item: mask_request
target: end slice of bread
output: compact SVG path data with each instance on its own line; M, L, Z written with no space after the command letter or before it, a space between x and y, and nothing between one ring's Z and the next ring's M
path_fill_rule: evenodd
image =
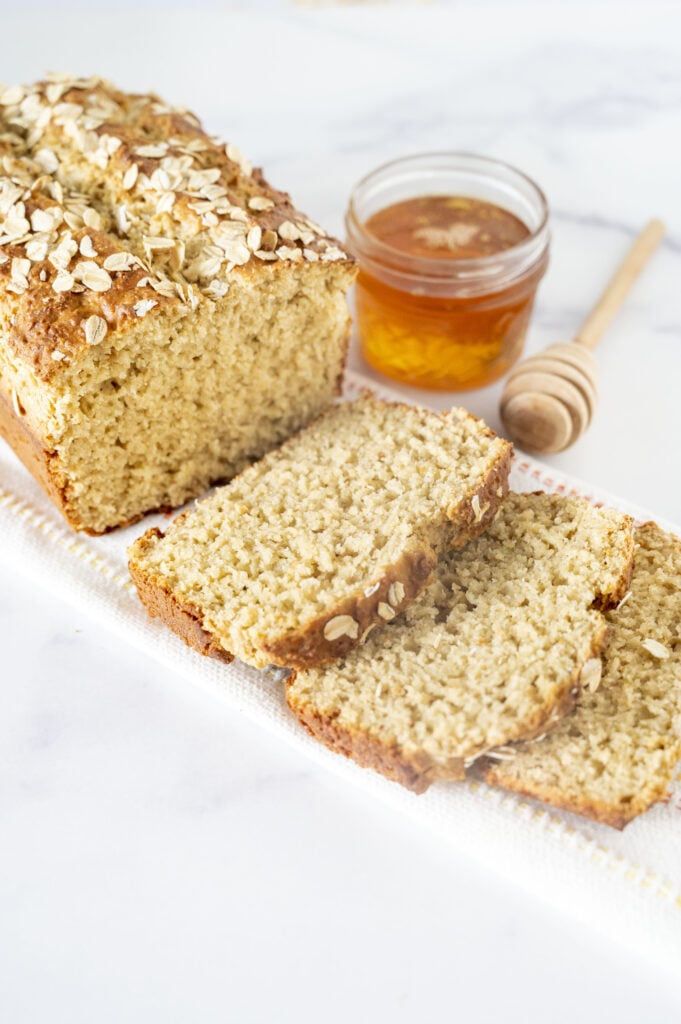
M681 756L681 541L650 522L636 531L637 548L630 590L621 606L607 615L611 636L602 658L602 673L595 672L574 714L543 740L514 746L500 762L486 760L481 767L486 781L622 829L630 820L664 797Z
M370 630L395 618L428 584L440 551L464 544L487 527L506 494L512 448L479 421L458 408L442 416L416 407L387 403L368 396L335 406L312 424L174 522L165 534L151 529L129 549L130 571L144 605L202 653L229 660L233 655L258 668L273 664L303 668L338 658L360 644Z
M469 764L487 750L550 730L573 707L584 666L597 656L606 639L606 621L601 609L617 604L626 591L633 558L632 520L627 516L550 494L510 495L487 532L461 550L442 556L434 582L397 622L369 638L365 645L334 666L296 673L287 684L287 702L304 727L323 743L419 793L437 779L463 779Z

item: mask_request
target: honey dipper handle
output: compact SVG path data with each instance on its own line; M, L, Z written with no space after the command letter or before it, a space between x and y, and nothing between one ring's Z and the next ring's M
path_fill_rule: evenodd
M582 325L574 341L593 350L617 312L638 275L662 239L665 229L663 222L653 218L639 234L594 307Z

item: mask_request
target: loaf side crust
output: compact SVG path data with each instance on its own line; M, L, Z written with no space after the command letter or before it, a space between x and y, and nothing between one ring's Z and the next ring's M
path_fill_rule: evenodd
M452 530L450 541L450 549L457 550L482 534L494 520L501 505L509 493L509 476L514 454L512 443L499 439L503 445L485 480L479 487L471 489L457 509L450 509L449 513ZM489 436L495 436L493 431L489 430Z
M668 788L666 779L657 781L652 792L652 799L646 798L632 801L626 814L619 812L610 805L583 797L566 800L565 794L559 787L527 788L504 778L503 783L496 773L492 765L482 771L481 776L489 785L500 785L503 789L521 796L547 804L555 808L582 816L621 831L636 817L647 810L651 805L664 799Z
M620 576L612 590L598 594L594 604L595 609L604 613L613 609L622 601L628 591L634 569L635 557L635 545L634 522L631 517L628 517L631 528L629 539L629 555L628 564L624 566Z
M373 770L417 794L423 794L435 780L462 781L466 776L463 758L452 758L444 767L418 751L412 756L407 755L396 745L387 745L368 733L348 729L338 724L337 719L321 716L308 706L294 707L288 699L288 691L295 678L294 672L287 682L287 702L298 720L315 740L319 741L333 752L341 754L355 762L361 767Z
M363 595L355 595L339 606L333 614L320 617L310 628L263 646L263 667L270 665L301 668L324 663L343 656L367 637L372 628L386 623L377 611L379 603L386 601L391 586L396 582L402 583L405 593L398 610L404 608L430 582L437 559L431 549L419 548L405 554L399 562L389 568L381 579L377 590L368 598ZM184 602L167 587L161 578L149 573L141 566L138 556L143 556L145 548L164 535L158 528L152 528L135 544L135 555L129 560L129 570L141 601L150 615L159 618L182 638L186 644L202 655L217 657L227 662L234 660L234 654L226 650L218 637L204 626L200 612L195 606ZM331 619L341 615L351 615L358 623L358 636L356 640L346 635L332 642L324 638L323 627Z
M381 578L365 591L355 593L323 615L317 617L296 633L276 638L263 644L262 649L270 664L299 669L324 664L346 656L348 652L362 643L373 629L386 624L386 619L380 615L379 608L387 604L396 615L410 604L431 581L437 561L437 554L428 547L419 546L404 553L401 559L386 568ZM325 627L339 617L349 617L356 625L356 635L345 634L335 639L327 639L324 634ZM397 582L404 588L401 600L395 601L391 592Z
M187 646L206 656L228 663L234 661L234 656L223 648L215 636L204 628L199 610L191 604L180 602L174 594L165 587L162 580L144 571L135 559L129 561L129 571L141 601L152 618L158 618L182 639ZM159 528L152 528L141 537L136 544L136 551L143 554L145 548L163 535Z
M73 516L67 499L64 485L60 482L56 464L56 454L45 448L25 416L17 415L11 399L0 386L0 436L12 449L46 494L64 516L70 525L76 529L80 526Z

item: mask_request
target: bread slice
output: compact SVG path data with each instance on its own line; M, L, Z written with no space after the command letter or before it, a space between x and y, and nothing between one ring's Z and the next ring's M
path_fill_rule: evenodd
M606 638L606 622L600 609L617 603L625 592L631 569L633 545L630 517L605 509L596 509L585 502L547 494L509 495L491 527L474 542L441 558L434 583L392 626L376 634L344 661L323 669L298 672L287 682L287 703L306 728L323 743L419 793L437 779L463 779L469 762L491 748L547 731L573 706L583 668L600 650Z
M271 664L302 667L334 659L358 645L370 629L393 619L428 583L439 552L451 544L462 544L487 526L506 492L512 446L461 409L440 415L410 406L386 403L367 396L355 402L339 404L268 456L179 518L163 533L151 529L129 549L130 570L141 598L152 615L158 615L202 653L229 659L234 655L259 668Z
M0 87L0 431L74 528L100 533L136 519L150 510L181 505L217 482L225 482L319 414L338 395L347 348L350 321L345 295L357 272L353 258L250 165L233 144L225 144L206 133L195 116L152 95L126 93L100 78L55 75L29 86Z
M637 547L629 594L621 606L607 615L611 636L602 657L602 675L595 673L575 712L545 739L512 747L500 762L485 760L482 771L487 781L622 829L630 820L664 797L681 755L681 541L650 522L636 531Z

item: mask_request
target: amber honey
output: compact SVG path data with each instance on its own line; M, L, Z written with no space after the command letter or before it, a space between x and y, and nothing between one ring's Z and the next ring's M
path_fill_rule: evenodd
M419 387L444 390L462 390L484 386L507 373L522 351L536 290L547 264L548 234L544 207L537 226L537 210L518 202L524 216L488 198L455 193L414 195L383 205L375 187L371 198L376 209L368 209L360 222L361 204L351 203L347 221L349 238L359 256L360 272L356 289L356 325L364 357L376 369L392 379ZM484 164L489 178L489 164L517 175L531 188L537 188L515 169L466 154L437 154L385 166L377 174L399 170L401 164L428 161ZM372 179L372 175L357 187L359 191ZM397 175L403 189L404 172ZM508 182L504 182L504 196L509 192Z

